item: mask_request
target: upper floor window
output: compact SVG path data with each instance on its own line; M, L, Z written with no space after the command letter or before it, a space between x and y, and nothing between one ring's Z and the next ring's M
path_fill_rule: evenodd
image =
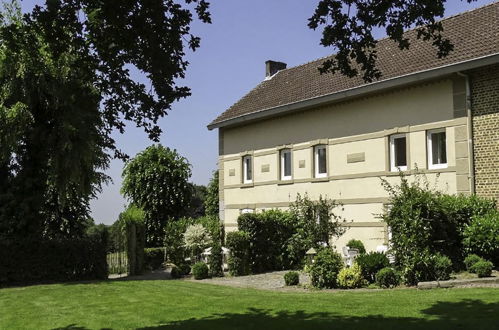
M243 156L243 183L251 183L252 181L252 156L247 155L249 156Z
M280 162L281 180L288 180L292 179L292 154L290 149L285 149L280 151Z
M447 157L446 136L446 132L444 127L443 129L439 129L433 130L427 132L428 154L428 169L439 169L447 167Z
M407 140L405 134L390 135L390 165L391 171L396 171L400 170L402 171L407 170Z
M325 145L319 145L314 148L314 161L315 177L318 178L326 177L327 175L327 150Z

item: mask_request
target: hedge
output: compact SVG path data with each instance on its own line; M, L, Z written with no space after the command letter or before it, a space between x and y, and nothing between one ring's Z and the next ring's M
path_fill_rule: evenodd
M144 251L144 268L148 270L153 270L160 269L162 266L164 262L165 252L165 248L146 248Z
M0 240L0 285L25 284L31 283L73 281L103 279L107 279L106 243L104 238L83 238L81 239L49 240L42 241L28 240Z

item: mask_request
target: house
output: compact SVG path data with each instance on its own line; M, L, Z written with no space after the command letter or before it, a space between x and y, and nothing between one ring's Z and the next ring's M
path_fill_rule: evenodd
M319 74L318 69L324 58L288 69L283 62L266 61L266 77L262 82L207 126L219 130L220 216L228 232L237 229L237 218L242 213L276 208L286 209L298 193L316 199L321 195L340 201L345 205L341 215L352 222L345 224L350 229L334 243L339 249L351 238L361 239L369 251L388 242L388 230L378 217L389 201L387 192L382 188L380 177L394 183L399 182L398 171L402 171L413 178L416 170L425 174L430 183L436 182L438 188L448 193L473 194L499 199L499 2L442 20L445 34L454 45L454 51L449 56L439 59L431 43L416 39L416 30L405 32L411 43L410 50L401 50L388 38L378 42L378 67L384 75L377 81L367 84L359 77L350 79L338 74Z

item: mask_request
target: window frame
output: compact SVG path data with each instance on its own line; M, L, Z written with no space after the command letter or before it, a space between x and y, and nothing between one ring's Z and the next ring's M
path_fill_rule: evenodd
M249 208L242 208L244 209L240 209L240 214L251 214L255 213L255 209Z
M290 149L281 149L279 155L280 153L279 159L280 157L280 179L281 181L285 181L292 180L293 175L292 170L293 169L292 162L293 161L292 156L292 150ZM285 175L285 159L284 155L289 153L290 161L290 175L288 176Z
M328 176L328 158L327 145L321 144L322 145L318 145L314 146L314 177L317 178L324 178ZM326 170L324 173L319 173L319 152L320 148L325 150L325 154Z
M433 169L444 169L448 167L448 156L447 135L446 128L440 128L438 129L427 130L426 132L427 146L427 163L428 169L432 170ZM437 134L440 133L445 133L445 144L446 162L444 163L437 164L433 164L433 151L432 142L433 142L432 138L433 134Z
M408 152L407 134L405 133L401 133L399 134L394 134L390 135L389 140L389 149L390 171L392 172L403 171L407 171L408 169L408 163L407 150ZM395 163L395 140L400 138L405 138L406 148L406 165L404 166L396 166Z
M243 171L242 180L243 184L248 184L253 183L253 160L251 155L246 155L242 157L242 167ZM246 160L249 159L250 161L250 167L249 169L251 173L251 178L248 179L248 166Z

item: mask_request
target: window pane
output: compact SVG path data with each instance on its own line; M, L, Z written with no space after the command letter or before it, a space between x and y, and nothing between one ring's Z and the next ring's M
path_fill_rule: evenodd
M324 148L320 148L317 150L318 154L318 173L325 173L327 172L326 165L326 149Z
M445 132L441 132L437 133L432 133L431 137L432 151L432 160L434 165L437 164L443 164L447 163L446 150L446 136Z
M291 176L291 153L288 151L287 151L283 153L283 158L284 172L284 176Z
M394 164L396 167L407 166L407 160L406 155L407 157L406 148L406 139L405 137L401 137L399 138L395 138L393 142L394 146Z
M245 159L246 165L246 180L252 180L252 172L251 159L252 158L248 157Z

